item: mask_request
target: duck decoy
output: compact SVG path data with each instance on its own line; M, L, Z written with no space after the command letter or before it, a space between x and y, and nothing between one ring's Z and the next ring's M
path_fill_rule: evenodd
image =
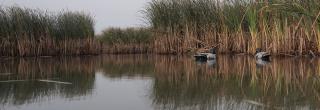
M197 61L203 61L212 60L216 58L216 50L217 49L214 48L210 49L210 53L198 53L195 55L194 56Z
M262 49L261 48L257 48L256 50L255 57L257 59L268 61L270 60L270 55L271 57L270 53L266 52L262 52Z

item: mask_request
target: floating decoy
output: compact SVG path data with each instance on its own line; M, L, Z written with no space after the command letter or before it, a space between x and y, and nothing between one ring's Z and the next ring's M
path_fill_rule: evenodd
M255 58L258 59L269 61L270 60L270 56L272 56L267 52L262 52L262 49L260 48L258 48L256 49Z
M211 50L210 48L210 53L199 53L196 55L194 55L195 59L198 61L203 61L212 60L216 58L216 50L217 49L213 48Z
M316 57L315 53L313 51L309 50L309 57L314 58Z

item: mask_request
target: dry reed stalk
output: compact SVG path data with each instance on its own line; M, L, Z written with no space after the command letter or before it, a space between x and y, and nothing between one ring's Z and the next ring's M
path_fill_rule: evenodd
M185 1L163 0L153 0L145 10L146 18L152 27L155 39L154 41L155 53L167 53L182 54L202 48L209 47L213 45L222 44L218 46L219 53L247 53L254 54L255 49L260 47L270 52L275 55L306 55L310 50L318 54L319 52L318 40L319 34L317 33L319 26L315 26L319 21L319 6L317 5L319 1L315 0L310 1L310 3L305 3L299 0L295 1L287 1L275 0L258 2L260 1L250 0L226 1L222 2L202 0L198 0L194 1L190 0Z
M30 9L17 7L0 7L0 38L0 56L41 56L64 55L71 55L94 54L100 54L100 48L97 43L94 37L93 20L91 17L83 13L77 12L61 12L57 14L52 13L43 11ZM81 43L85 43L83 52L80 52Z

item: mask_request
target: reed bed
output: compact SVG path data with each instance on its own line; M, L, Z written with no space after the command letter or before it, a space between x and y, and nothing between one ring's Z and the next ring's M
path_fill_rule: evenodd
M149 29L145 28L128 28L124 29L118 28L110 28L103 31L103 33L99 36L98 36L103 44L103 53L123 54L133 54L148 53L152 52L152 37L151 32Z
M88 15L81 12L70 12L68 11L56 13L25 8L17 7L0 7L0 56L41 56L64 55L73 55L94 54L98 54L100 51L100 46L96 41L94 37L94 27L93 29L94 22L92 18Z
M218 47L218 51L221 53L244 53L253 54L256 48L260 47L270 52L274 55L302 55L307 54L311 51L316 54L320 54L320 17L320 0L310 0L306 1L302 0L152 0L144 11L146 19L151 26L153 34L155 38L154 42L154 51L157 53L166 53L181 54L198 50L196 49L205 48Z

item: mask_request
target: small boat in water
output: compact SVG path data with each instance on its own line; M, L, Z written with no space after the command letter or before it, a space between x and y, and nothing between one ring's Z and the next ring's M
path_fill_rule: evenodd
M210 49L209 53L198 53L195 55L194 56L197 61L204 61L216 59L216 50L217 49L213 48L211 49Z

